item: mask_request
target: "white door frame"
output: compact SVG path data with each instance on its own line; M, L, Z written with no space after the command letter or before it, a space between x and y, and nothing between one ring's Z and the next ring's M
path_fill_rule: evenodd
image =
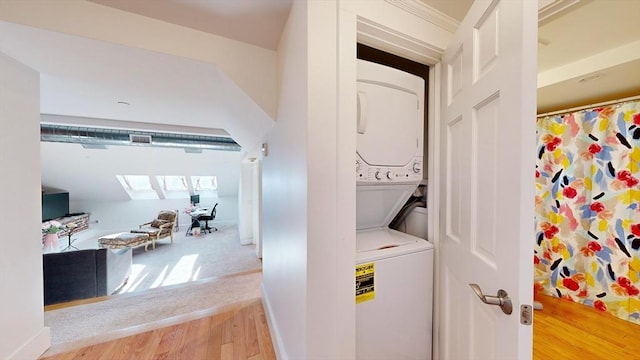
M441 84L439 59L444 50L433 44L427 42L420 44L416 47L407 47L403 46L410 38L376 23L366 18L358 17L357 21L358 35L358 41L381 50L389 52L430 66L428 87L429 87L427 123L428 130L427 153L427 176L428 180L427 193L427 209L439 209L440 203L440 195L438 191L440 181L436 171L440 168L440 128L439 121L434 121L440 117L440 92ZM440 289L439 252L439 226L440 221L439 212L429 210L427 224L428 228L427 240L434 244L434 277L433 290L436 295ZM433 347L433 358L438 359L439 350L440 306L438 296L433 296L433 337L432 341Z
M357 38L358 42L431 66L429 75L428 122L427 161L428 185L427 208L431 210L428 213L428 240L435 245L434 262L434 294L438 294L441 290L440 257L439 250L440 224L439 209L441 204L439 191L440 186L440 178L436 172L441 168L440 157L440 124L435 120L440 118L441 111L440 90L442 86L440 59L445 50L430 42L429 36L425 36L426 41L416 41L416 39L368 18L362 14L357 14ZM434 295L433 338L433 355L436 360L440 354L439 342L441 323L441 307L439 296ZM396 5L449 32L453 29L447 25L437 21L437 17L421 16L416 12L421 10L403 8L402 4L410 3L400 0L390 4Z

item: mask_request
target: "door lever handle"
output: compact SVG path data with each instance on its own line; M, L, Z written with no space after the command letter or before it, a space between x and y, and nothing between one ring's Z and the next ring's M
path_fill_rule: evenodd
M477 284L469 284L469 285L484 304L495 305L500 306L500 307L504 313L508 315L512 313L512 303L506 291L502 289L498 290L497 296L484 295L479 285Z

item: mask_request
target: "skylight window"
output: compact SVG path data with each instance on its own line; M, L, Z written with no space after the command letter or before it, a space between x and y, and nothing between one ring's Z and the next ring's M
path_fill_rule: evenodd
M217 177L209 175L204 176L164 175L153 176L141 175L116 175L119 182L132 200L163 199L188 199L189 195L198 194L206 197L217 198Z
M149 176L145 175L116 175L116 176L120 183L127 192L131 199L135 200L152 199L159 199L158 193L154 189Z
M188 197L189 191L186 176L157 176L156 179L159 185L163 195L167 199L175 199L184 198Z
M153 189L150 181L149 176L137 175L123 175L122 178L125 184L125 188L129 191L137 192L138 191L152 191Z
M157 176L157 180L161 187L164 192L179 191L188 191L187 180L185 176Z
M217 176L192 176L191 179L193 187L196 192L209 191L217 191Z

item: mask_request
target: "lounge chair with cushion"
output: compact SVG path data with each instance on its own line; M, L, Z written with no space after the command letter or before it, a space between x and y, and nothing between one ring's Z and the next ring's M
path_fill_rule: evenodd
M163 210L158 214L157 218L149 222L139 225L139 229L131 230L132 233L144 233L149 235L149 238L152 242L152 248L155 249L155 241L167 237L171 237L171 243L173 243L173 235L175 226L177 219L177 212L170 210Z

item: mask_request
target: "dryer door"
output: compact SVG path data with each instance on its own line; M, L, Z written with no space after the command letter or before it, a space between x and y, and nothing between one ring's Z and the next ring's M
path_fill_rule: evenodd
M416 94L392 86L387 84L358 81L358 121L357 152L366 163L372 166L406 166L413 160L417 153L422 130L419 126L419 121L423 121L419 111L419 102Z

